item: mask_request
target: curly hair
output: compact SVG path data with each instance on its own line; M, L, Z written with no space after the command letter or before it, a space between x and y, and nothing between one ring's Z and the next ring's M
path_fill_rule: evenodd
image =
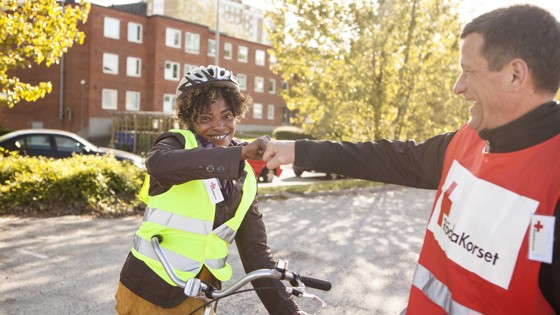
M251 105L253 101L251 97L240 92L234 88L221 86L209 85L205 85L185 92L179 95L176 100L176 111L177 119L189 129L193 129L194 124L200 115L206 113L210 112L211 105L218 101L223 99L231 108L234 116L238 118L244 117Z

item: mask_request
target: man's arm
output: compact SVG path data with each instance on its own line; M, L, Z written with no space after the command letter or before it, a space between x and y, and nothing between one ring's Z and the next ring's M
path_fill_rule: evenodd
M299 167L318 171L343 175L354 178L396 184L419 188L436 189L439 184L446 148L456 132L436 136L420 143L412 141L395 141L383 140L360 143L304 140L292 141L270 141L263 157L267 162L267 167L274 167L279 165L292 163Z

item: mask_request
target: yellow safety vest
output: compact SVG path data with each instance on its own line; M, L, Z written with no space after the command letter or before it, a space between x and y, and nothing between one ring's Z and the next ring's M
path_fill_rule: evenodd
M211 202L202 180L195 180L171 187L167 192L154 196L148 196L149 178L147 175L139 196L141 200L147 203L143 221L136 233L132 250L132 254L137 258L145 262L154 272L171 285L175 285L168 276L158 259L150 243L152 236L159 235L163 236L162 248L178 276L185 281L196 276L204 264L219 281L228 281L232 275L232 267L226 262L228 255L228 250L246 213L255 199L257 187L256 177L248 162L244 169L247 174L243 186L243 194L239 205L234 217L213 230L215 211L215 206ZM185 138L185 149L190 149L198 146L195 136L191 131L174 129L169 131L183 134Z

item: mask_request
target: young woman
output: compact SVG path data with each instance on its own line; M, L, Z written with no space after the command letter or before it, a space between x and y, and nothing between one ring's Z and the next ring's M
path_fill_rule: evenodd
M147 204L144 220L135 235L133 247L122 269L116 296L116 310L119 315L187 314L201 305L202 301L185 296L182 289L174 285L168 277L151 247L150 240L153 235L158 234L164 236L161 245L174 266L181 270L178 274L184 281L195 276L217 287L232 276L232 268L226 261L230 244L235 240L245 272L274 266L267 240L262 214L258 211L256 193L256 178L246 159L261 159L268 139L263 137L244 145L234 140L237 119L246 113L252 102L251 97L240 93L237 79L226 69L215 66L197 68L185 75L177 89L177 117L187 129L175 129L164 133L157 138L146 159L148 175L141 197ZM283 284L279 280L261 279L254 282L255 287L271 287L277 289L257 291L258 296L270 314L285 315L304 314L283 289Z

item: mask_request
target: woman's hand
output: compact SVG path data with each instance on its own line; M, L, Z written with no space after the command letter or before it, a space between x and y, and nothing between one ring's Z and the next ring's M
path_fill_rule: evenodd
M270 140L270 136L261 136L252 142L242 147L241 154L241 160L262 160L267 144Z

